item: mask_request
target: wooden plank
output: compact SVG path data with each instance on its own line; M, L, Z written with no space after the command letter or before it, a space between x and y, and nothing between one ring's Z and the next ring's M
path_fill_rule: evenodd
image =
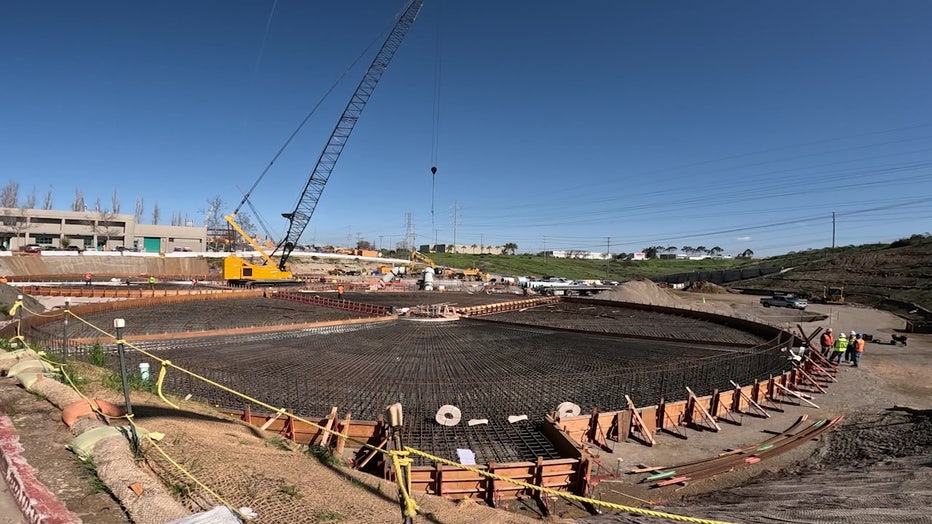
M632 415L632 427L640 436L652 446L655 444L652 434L655 429L655 419L656 413L652 412L648 418L652 423L652 427L648 427L643 418L636 408L628 395L625 396L628 408Z
M340 436L337 440L335 451L335 456L342 457L346 441L346 437ZM351 413L347 413L339 429L339 433L346 434L350 425L351 417Z
M701 418L705 420L711 426L714 431L722 431L715 420L703 405L693 391L688 387L686 387L688 394L692 400L692 407L700 413ZM689 418L692 418L691 413Z

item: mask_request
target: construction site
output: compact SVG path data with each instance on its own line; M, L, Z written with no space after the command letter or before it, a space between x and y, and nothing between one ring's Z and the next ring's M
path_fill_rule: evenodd
M788 420L757 444L749 430L798 407L812 410L839 385L839 370L816 355L801 358L824 323L833 321L833 311L749 310L749 304L720 305L713 294L694 304L647 281L624 283L614 291L591 297L526 296L515 289L478 292L405 291L351 280L337 283L350 289L339 299L332 278L298 287L244 288L206 280L191 286L185 275L161 275L157 284L124 281L140 272L136 266L131 273L86 283L75 273L10 276L25 306L3 333L6 338L24 337L30 347L42 348L65 361L99 362L117 372L123 365L139 382L143 368L168 398L212 407L216 420L240 420L270 438L332 454L340 463L393 483L399 476L385 451L416 448L409 474L412 494L471 500L497 508L531 505L541 515L612 510L601 487L625 481L620 465L621 457L655 489L679 486L687 495L698 483L802 447L842 423L841 416ZM722 447L713 438L733 432L744 435L740 453L687 467L663 469L655 455L660 450L669 457L669 441L704 442L696 451ZM244 493L241 478L225 476L226 462L218 460L218 469L201 465L198 472L274 523L305 502ZM217 499L194 487L178 500L190 512L204 511ZM387 422L386 407L398 403L403 407L404 422L396 427ZM560 510L560 492L592 501ZM169 466L154 458L151 466L163 480L174 478ZM660 501L644 484L624 490ZM45 261L31 270L54 271L56 263ZM120 338L112 332L115 317L124 321ZM119 340L130 346L121 356Z
M42 249L0 256L1 294L9 318L0 329L9 351L2 355L0 446L9 493L29 522L171 523L222 522L493 522L574 521L595 524L614 522L931 522L929 373L932 338L903 334L899 318L849 305L844 288L826 284L818 306L784 309L710 285L691 295L641 280L613 284L490 274L481 265L447 268L414 249L408 259L382 260L368 249L342 249L352 269L331 261L303 263L299 247L324 188L365 106L421 9L423 0L406 1L333 129L287 220L287 232L278 242L261 242L236 219L257 185L253 185L226 219L226 232L246 245L209 262L208 252L170 251L143 235L159 253L84 252L83 247L105 247L126 231L89 236L80 251L40 254ZM864 369L830 362L818 342L830 329L872 331ZM65 220L47 219L49 243L78 239ZM826 491L840 479L849 492L839 504ZM89 477L100 486L90 495L86 488ZM810 492L799 488L800 478L814 485Z

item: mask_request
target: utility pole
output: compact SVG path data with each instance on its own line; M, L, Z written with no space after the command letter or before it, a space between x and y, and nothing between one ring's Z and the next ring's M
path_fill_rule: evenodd
M547 255L547 251L546 236L544 236L543 239L543 253L544 261L546 262Z
M459 207L457 202L454 202L453 209L453 252L457 251L456 250L456 237L458 222L458 215Z
M606 263L606 280L608 280L610 276L610 262L612 258L610 247L611 239L610 235L607 239Z
M835 246L836 224L835 216L836 218L836 214L833 210L832 215L832 247L834 250Z

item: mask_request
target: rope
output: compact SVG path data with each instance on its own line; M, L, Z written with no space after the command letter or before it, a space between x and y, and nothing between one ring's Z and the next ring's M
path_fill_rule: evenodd
M288 414L291 418L303 422L316 429L353 443L360 447L386 454L391 457L405 516L413 518L419 508L416 502L411 495L410 488L405 482L411 477L403 472L409 471L412 463L411 455L416 455L432 461L461 469L488 478L505 482L552 496L620 511L697 524L730 524L726 522L684 516L612 503L559 491L488 472L405 446L403 450L385 450L367 443L294 414ZM178 408L161 394L161 385L169 367L172 368L242 399L274 412L281 411L285 408L276 407L244 394L174 364L128 342L120 340L126 345L161 364L158 382L159 397L174 407ZM116 340L114 336L71 313L75 317L103 333Z
M501 481L569 500L597 505L621 511L662 518L683 522L688 522L700 524L730 524L726 522L696 518L617 504L563 492L513 479L485 471L426 453L406 446L404 451L439 463L460 468L488 478Z

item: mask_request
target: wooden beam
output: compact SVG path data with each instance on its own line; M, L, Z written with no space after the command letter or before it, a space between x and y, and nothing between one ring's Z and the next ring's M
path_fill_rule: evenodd
M768 419L771 415L761 406L752 399L751 397L744 393L744 392L740 385L733 381L729 381L736 389L736 393L740 394L740 398L746 401L750 407Z
M628 408L631 412L632 416L632 425L637 432L642 436L642 438L648 442L650 446L657 444L648 430L647 432L646 426L637 409L628 395L626 393L625 397Z
M346 436L339 436L337 440L335 451L336 456L342 457L344 450L346 440ZM347 413L344 418L342 424L340 428L340 432L345 435L348 433L350 424L351 417L351 413Z
M808 400L802 395L797 392L791 390L781 384L774 382L774 385L784 393L799 399L799 400L808 404L815 408L820 409L820 407L814 403Z
M692 409L688 410L689 417L692 419L694 410L698 409L703 418L709 423L714 431L721 431L721 429L711 415L701 404L698 398L690 388L686 387L688 393L692 404Z

